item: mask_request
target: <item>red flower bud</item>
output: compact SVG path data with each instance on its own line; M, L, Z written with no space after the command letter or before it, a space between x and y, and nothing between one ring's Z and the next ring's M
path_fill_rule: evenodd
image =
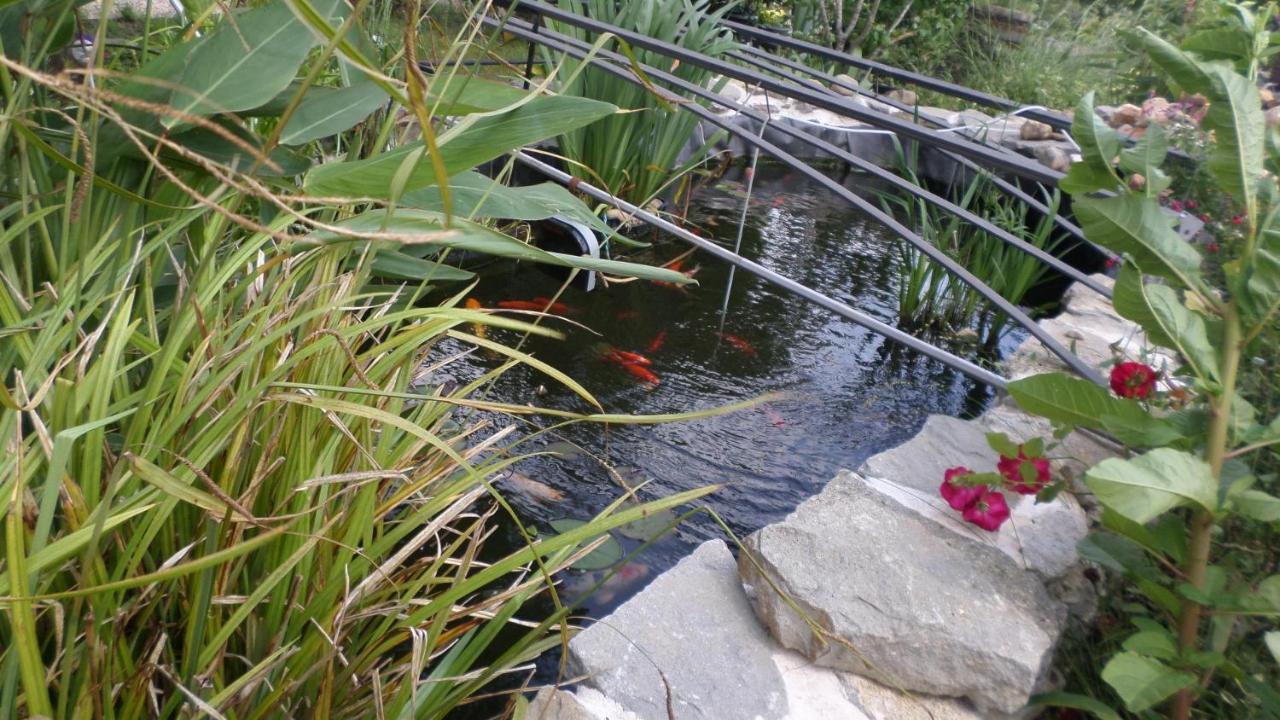
M962 466L951 468L945 471L944 480L940 486L939 491L941 495L954 510L961 511L966 510L989 488L985 485L973 486L968 486L961 484L966 478L974 474L972 470Z
M1199 215L1199 218L1202 222L1206 223L1210 222L1210 216L1206 213Z
M1145 399L1151 395L1154 389L1157 375L1154 369L1143 363L1130 361L1118 364L1112 369L1110 377L1110 387L1116 395L1125 398Z
M1185 203L1185 207L1189 210L1195 210L1198 205L1196 201L1192 199L1188 199Z
M1219 243L1211 241L1206 243L1204 247L1205 250L1210 253L1217 253L1220 249Z
M963 511L963 519L989 532L996 532L999 528L1010 516L1010 511L1004 496L999 492L988 490L980 495L972 505Z
M1232 217L1231 221L1233 225L1239 225L1243 224L1244 220L1243 215L1237 215Z

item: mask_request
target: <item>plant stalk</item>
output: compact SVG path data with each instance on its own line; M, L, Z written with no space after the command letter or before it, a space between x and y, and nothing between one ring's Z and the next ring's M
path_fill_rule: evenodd
M1225 308L1222 360L1221 393L1215 400L1206 442L1205 456L1214 478L1221 483L1223 465L1226 459L1232 401L1234 396L1241 353L1241 324L1236 304L1233 300ZM1189 550L1185 570L1188 582L1198 588L1203 587L1209 564L1214 517L1211 511L1200 509L1194 514L1189 532ZM1184 655L1195 651L1199 644L1201 619L1204 607L1192 600L1184 600L1178 622L1178 637L1179 649ZM1177 693L1171 715L1174 720L1188 720L1195 697L1194 688L1186 688Z

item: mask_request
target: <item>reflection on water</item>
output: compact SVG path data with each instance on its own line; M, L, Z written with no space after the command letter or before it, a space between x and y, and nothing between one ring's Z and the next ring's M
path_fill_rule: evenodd
M570 334L567 342L530 338L523 347L587 386L608 412L652 414L702 409L781 390L781 400L731 415L656 426L572 425L523 449L550 449L561 454L531 459L518 465L519 478L505 484L529 519L541 525L559 517L588 518L618 497L620 479L651 497L714 484L723 486L707 503L735 533L746 534L789 513L797 503L817 492L838 469L857 467L866 457L910 438L930 413L964 414L979 409L988 392L940 364L909 353L870 332L739 271L728 293L728 313L721 315L729 273L726 265L696 254L684 261L684 270L698 266L698 286L687 291L643 282L621 284L588 294L568 289L560 299L590 331L559 323ZM741 253L891 324L896 315L895 239L844 206L834 196L779 171L760 168ZM586 606L591 615L605 613L704 540L724 535L711 515L701 512L633 559ZM474 295L486 306L556 294L559 281L527 266L503 264L486 274ZM689 219L731 248L743 199L741 183L729 179L699 193ZM522 367L505 375L489 393L493 399L585 410L582 400L534 370ZM646 355L660 383L656 387L629 373L624 364L603 357L610 347ZM628 257L661 265L686 250L679 242L657 239L654 247ZM452 376L478 375L497 362L477 354L450 367ZM595 572L567 579L569 593L589 586L602 575ZM490 329L490 337L514 343L514 334ZM624 550L635 549L641 541L619 535ZM613 477L596 458L610 463L619 474ZM568 452L565 441L581 447L586 453ZM440 353L457 352L461 346L439 348Z

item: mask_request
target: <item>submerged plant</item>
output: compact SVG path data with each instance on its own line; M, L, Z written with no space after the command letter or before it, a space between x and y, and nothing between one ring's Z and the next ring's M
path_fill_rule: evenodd
M546 63L562 66L565 77L573 77L559 89L562 94L602 100L628 110L559 136L560 152L576 164L570 171L588 181L598 181L613 193L642 206L657 197L688 172L703 162L717 137L698 137L699 119L691 113L680 112L679 106L659 99L652 90L594 68L579 68L580 61L543 51ZM709 0L639 0L623 3L601 0L567 0L562 7L650 37L716 58L737 46L730 32L718 24L735 3L727 3L712 12ZM668 57L648 50L632 50L623 46L638 62L660 68L688 82L718 90L725 80L714 83L712 73L690 63L672 63ZM590 42L594 39L588 32L562 23L547 22L549 29ZM692 142L696 143L688 157L681 154Z

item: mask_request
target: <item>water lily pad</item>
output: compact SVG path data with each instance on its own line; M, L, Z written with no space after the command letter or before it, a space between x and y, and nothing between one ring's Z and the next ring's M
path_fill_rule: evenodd
M642 541L649 541L661 535L676 523L676 515L671 511L666 509L647 513L641 518L618 528L618 532L626 537Z
M623 558L624 550L621 544L608 534L604 543L572 565L574 569L588 571L606 569L616 564ZM564 518L550 521L550 525L556 533L565 533L588 524L584 521L568 518Z

